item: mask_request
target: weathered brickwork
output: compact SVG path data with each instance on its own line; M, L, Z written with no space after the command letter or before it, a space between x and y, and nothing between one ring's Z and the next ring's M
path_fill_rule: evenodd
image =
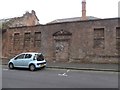
M34 52L32 51L38 52L42 52L45 56L48 61L55 61L70 62L89 63L118 63L118 48L120 40L119 41L120 32L119 34L120 27L118 24L118 18L112 18L110 19L106 19L92 20L84 21L70 22L58 23L43 25L34 26L26 27L20 27L7 29L3 34L3 56L8 58L12 57L17 54L23 52Z
M39 19L38 19L34 10L32 10L30 14L30 12L26 12L25 14L22 15L24 16L18 17L13 18L5 19L0 20L1 23L2 21L2 28L4 29L12 27L17 27L28 26L32 26L39 25Z

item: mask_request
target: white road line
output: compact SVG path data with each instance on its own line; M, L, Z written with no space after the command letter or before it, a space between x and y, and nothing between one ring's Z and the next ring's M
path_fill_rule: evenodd
M69 76L65 73L61 74L58 74L58 76Z
M66 73L68 73L70 70L65 71L67 72L62 74L58 74L58 76L68 76Z

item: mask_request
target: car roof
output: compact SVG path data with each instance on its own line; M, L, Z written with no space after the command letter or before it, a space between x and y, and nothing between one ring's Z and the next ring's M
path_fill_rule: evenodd
M41 54L43 53L33 52L24 52L22 53L20 54Z

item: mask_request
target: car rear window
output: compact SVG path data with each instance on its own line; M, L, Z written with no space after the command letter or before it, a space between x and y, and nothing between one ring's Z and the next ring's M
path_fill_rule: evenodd
M37 54L37 61L41 61L44 60L44 56L41 54Z

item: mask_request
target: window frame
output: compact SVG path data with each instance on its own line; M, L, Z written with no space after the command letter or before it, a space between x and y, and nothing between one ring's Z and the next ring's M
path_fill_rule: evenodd
M32 56L32 54L25 54L24 58L26 59L30 59ZM25 56L30 55L30 57L29 58Z
M21 33L17 32L15 33L14 34L13 42L14 48L13 46L14 50L19 50L20 40L20 34Z
M94 44L93 42L93 48L96 49L105 49L105 29L103 28L94 28L94 32L93 36L94 35L93 40ZM98 31L102 31L103 32L101 36L98 34L98 38L96 35L96 31L97 33ZM96 45L98 40L99 44L99 45ZM104 46L100 47L100 43L102 45Z
M20 59L24 59L25 58L25 54L21 54L17 56L13 59L15 60ZM21 56L23 55L23 57L22 58L18 58Z
M31 32L25 32L24 35L24 48L30 48L31 38ZM27 44L28 42L29 44L30 45ZM27 35L28 34L30 35Z
M35 32L34 35L34 47L36 47L37 48L41 46L41 32ZM36 38L37 33L39 36L40 34L40 38ZM35 43L38 43L38 41L40 45L39 46Z
M116 49L119 50L120 50L120 47L118 43L120 43L120 27L116 27Z

